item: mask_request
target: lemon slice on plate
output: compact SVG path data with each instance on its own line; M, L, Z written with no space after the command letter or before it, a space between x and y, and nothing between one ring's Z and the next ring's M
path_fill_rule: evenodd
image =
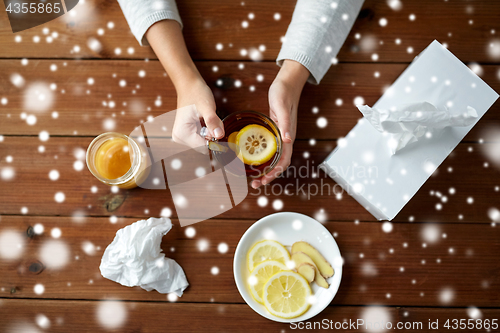
M299 274L292 271L282 271L272 276L266 283L263 288L263 295L262 297L267 310L272 314L278 317L288 319L298 317L307 311L310 306L310 299L312 292L308 282Z
M260 125L251 124L245 127L239 131L236 137L236 143L240 148L240 153L244 163L248 165L260 165L270 160L274 155L276 153L277 147L275 136L266 128Z
M266 260L257 265L252 271L248 280L249 288L254 299L259 303L263 304L262 294L264 285L268 281L270 277L281 271L288 270L287 266L280 262L275 260Z
M257 265L262 262L266 260L275 260L285 265L290 260L290 256L288 251L283 245L276 241L270 240L264 240L254 244L250 250L247 255L247 260L249 271L252 272Z

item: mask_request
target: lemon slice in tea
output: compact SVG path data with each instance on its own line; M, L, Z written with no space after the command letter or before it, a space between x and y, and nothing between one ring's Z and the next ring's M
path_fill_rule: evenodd
M240 130L236 137L236 143L240 149L240 153L244 163L248 165L260 165L270 160L274 155L276 153L277 147L275 136L266 128L260 125L253 124L247 126Z
M228 138L227 140L229 144L228 145L230 149L236 152L236 140L237 134L240 132L236 131L232 133L231 133Z

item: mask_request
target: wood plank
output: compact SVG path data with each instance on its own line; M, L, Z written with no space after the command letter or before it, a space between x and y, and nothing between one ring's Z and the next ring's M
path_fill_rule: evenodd
M2 143L0 167L13 167L16 176L10 181L0 181L0 214L19 214L25 206L29 215L65 215L82 214L92 216L122 216L145 217L158 215L165 206L175 212L170 191L140 189L124 190L114 194L107 185L99 183L81 163L82 171L74 170L74 163L81 164L75 156L83 154L92 138L76 138L52 137L46 142L42 142L36 137L5 137ZM490 161L483 156L483 150L497 145L485 144L460 144L453 154L448 158L394 220L407 222L412 216L415 221L438 222L491 222L488 212L500 194L500 172L491 161L486 169L484 163ZM299 141L295 145L291 173L260 190L250 189L247 198L237 207L222 214L220 218L242 218L255 220L276 211L273 207L274 200L282 200L284 211L292 210L313 216L323 209L328 220L339 221L370 220L374 219L363 207L344 192L338 201L335 196L341 189L321 171L318 178L312 178L312 174L318 172L317 167L335 147L337 143L330 141L317 141L313 147L306 141ZM58 170L60 176L57 181L50 180L48 175L51 170ZM65 193L65 201L61 203L54 202L57 191ZM268 198L268 204L263 208L256 203L261 196ZM228 197L226 193L214 193L213 197L219 202ZM12 163L6 162L6 156L12 156ZM44 153L37 152L40 146L44 146ZM455 188L455 194L448 194L451 187ZM473 198L473 204L466 204L469 197ZM284 195L285 185L288 192L293 195ZM436 209L437 204L443 205L441 210ZM447 201L443 202L442 196L447 196Z
M499 37L497 18L500 11L500 4L494 0L471 3L465 0L455 1L405 0L400 11L392 10L385 1L367 0L339 56L339 61L371 62L371 54L377 53L381 62L409 62L434 39L447 43L452 51L465 62L498 62L498 56L492 57L488 51L490 43ZM130 31L117 2L89 0L79 3L72 12L46 24L13 35L5 12L0 21L0 44L4 46L0 51L0 57L57 58L155 58L153 52L148 47L140 47ZM242 5L240 1L220 0L216 6L205 1L192 0L177 2L184 24L184 35L192 57L196 59L225 60L246 60L249 56L241 56L240 50L254 48L265 45L266 49L262 54L264 60L274 61L281 46L280 38L285 35L296 2L292 0L282 1L278 3L248 0ZM98 40L101 46L97 52L88 47L89 40ZM59 36L48 43L46 38L55 31ZM380 18L386 18L389 23L385 26L379 25ZM281 20L274 20L274 13L281 13ZM224 47L221 51L216 50L217 43L222 43ZM246 20L250 27L244 29L241 23ZM39 43L32 42L35 36L41 37ZM14 40L17 35L23 39L19 43ZM247 17L251 12L256 17L252 20ZM413 21L409 20L410 13L417 18ZM407 51L408 47L414 48L412 54ZM103 29L103 35L98 35L98 29ZM79 52L75 52L74 46L79 46ZM132 55L128 51L129 47L134 49ZM122 51L118 54L114 52L118 48ZM107 28L112 21L113 29ZM400 38L400 45L394 42ZM360 34L360 39L356 39L356 34ZM49 34L43 33L46 27Z
M332 304L339 305L354 305L373 304L407 306L466 306L495 307L499 305L500 285L497 278L500 267L500 241L499 228L484 224L445 224L393 223L393 229L389 234L383 231L379 222L324 222L325 227L335 236L345 262L341 287ZM24 251L18 259L12 260L0 259L0 297L21 298L84 299L99 299L112 298L134 300L167 301L166 295L155 292L146 292L138 287L128 288L103 278L98 268L104 250L114 237L117 230L137 220L130 218L119 218L115 224L107 218L86 218L79 223L67 217L15 216L3 216L0 226L0 233L10 230L16 232L25 240ZM233 255L240 238L253 221L236 219L223 220L214 219L193 225L196 233L192 238L187 237L184 229L174 219L175 226L163 240L162 247L167 256L175 260L183 267L190 285L178 302L219 302L242 303L243 301L236 288L233 277ZM53 228L59 228L61 232L60 241L67 245L68 260L66 265L59 269L46 268L39 273L30 271L31 265L38 262L45 266L51 262L40 255L42 247L52 239L51 235ZM45 228L43 234L28 238L25 230L39 223ZM95 253L89 253L82 249L85 242L91 242L95 248ZM42 284L46 291L38 296L34 291L35 284ZM220 253L217 246L221 243L227 243L229 250L225 253ZM451 298L449 302L442 301L441 294L451 291ZM202 252L199 247L202 240L208 242L208 247ZM220 269L218 275L211 275L212 266L216 266ZM58 259L66 251L61 251L50 260Z
M37 315L43 314L48 320L51 332L104 332L114 329L123 332L159 332L168 327L168 332L202 331L207 332L282 332L311 325L309 329L335 329L335 324L340 325L345 321L356 322L358 318L364 320L364 325L357 327L344 324L343 332L357 332L366 330L366 323L376 320L368 314L372 308L360 307L329 307L317 316L299 326L274 322L264 319L254 312L248 306L240 304L195 304L130 302L110 303L91 301L22 300L3 300L1 304L3 315L0 319L0 329L9 332L18 332L22 329L38 332ZM378 308L392 325L408 325L404 332L421 332L428 329L428 323L438 321L440 330L445 330L444 325L448 319L464 319L465 323L469 318L466 308L425 308L387 307ZM498 318L499 309L480 309L483 321ZM108 321L100 321L99 313L109 309ZM484 332L484 330L475 328L466 331L475 332ZM116 324L113 328L105 325ZM48 321L39 320L43 324Z
M7 105L0 104L0 135L37 135L44 129L52 135L76 135L95 136L110 129L124 133L129 133L142 122L176 108L176 94L158 61L92 61L32 60L24 67L19 60L2 60L0 64L0 70L7 75L0 77L0 99L7 98ZM392 84L407 66L398 64L339 64L330 71L320 86L307 85L303 92L299 110L297 137L303 139L335 139L346 135L362 115L354 105L354 98L361 96L368 105L373 105L382 95L384 88ZM270 63L241 63L246 67L240 71L238 62L197 62L198 66L214 93L221 118L234 111L253 110L268 114L268 89L278 70L277 65ZM500 126L500 103L498 100L464 140L475 141L484 138L486 126ZM499 66L485 65L483 79L496 90L500 92L500 82L497 77ZM10 82L10 76L15 73L24 78L25 86L19 89ZM327 118L327 126L322 129L317 126L318 117ZM36 116L36 125L27 125L26 115ZM58 119L53 119L52 111L58 111ZM242 84L238 89L234 84L238 79ZM146 77L138 76L141 70L145 71ZM55 92L50 89L51 83L56 85ZM57 66L57 71L51 71L51 65ZM45 101L39 101L40 94L44 95ZM258 75L263 75L263 81L258 81ZM93 79L93 85L88 84L89 77ZM381 73L379 78L374 77L375 72ZM337 99L341 99L342 105L337 105ZM123 79L126 87L119 86ZM214 65L218 71L213 71Z

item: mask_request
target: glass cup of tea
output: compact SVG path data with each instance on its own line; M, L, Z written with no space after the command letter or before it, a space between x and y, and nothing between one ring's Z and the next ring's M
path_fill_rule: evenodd
M215 140L224 149L211 149L215 159L222 165L226 166L227 171L235 175L245 175L252 178L258 178L270 172L277 164L280 159L282 152L282 141L280 132L274 121L265 115L254 111L242 111L240 112L232 113L223 119L225 136L221 139ZM244 170L232 170L232 168L241 168L242 163L231 163L235 158L239 158L243 163Z

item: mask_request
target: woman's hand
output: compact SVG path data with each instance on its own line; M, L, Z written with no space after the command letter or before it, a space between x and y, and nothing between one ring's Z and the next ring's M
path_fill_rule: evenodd
M202 117L209 131L208 135L218 139L223 137L224 135L223 123L216 113L216 106L213 94L211 90L203 80L204 79L199 79L192 82L188 82L186 87L181 88L177 90L178 95L177 98L177 107L180 108L194 104L201 117Z
M177 88L177 111L173 131L173 138L175 142L184 144L193 148L204 147L206 138L220 138L224 136L224 131L222 122L216 114L216 104L211 90L201 78L190 82L186 82L185 86ZM209 132L203 138L200 134L201 125L199 119L203 119Z
M173 132L173 137L176 142L182 143L194 148L205 145L205 140L199 134L199 121L202 117L208 129L207 137L222 138L224 134L223 124L216 114L216 107L212 91L208 87L198 71L187 50L182 34L181 27L175 20L163 20L152 25L145 34L147 39L169 76L175 87L178 96L177 105L178 109L194 104L197 108L185 108L177 111Z
M269 90L269 96L270 116L276 123L281 133L283 145L283 149L281 157L277 165L272 171L260 178L251 182L252 188L257 188L262 185L266 185L283 173L290 164L296 132L297 120L297 111L300 97L303 87L309 76L309 71L301 64L292 60L285 60L277 76L273 82Z

